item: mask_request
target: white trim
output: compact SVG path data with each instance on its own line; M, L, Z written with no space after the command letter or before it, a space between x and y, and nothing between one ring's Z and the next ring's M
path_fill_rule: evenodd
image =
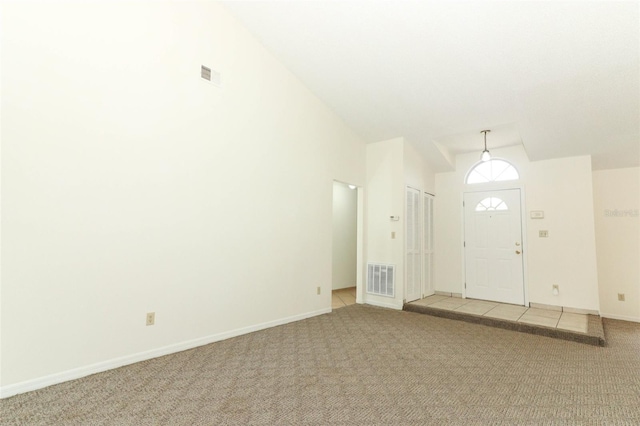
M593 310L580 308L567 307L563 306L562 308L562 312L571 313L581 314L586 315L594 315L599 316L600 314L601 313L597 310Z
M121 357L49 375L5 386L0 387L0 399L61 383L135 363L186 350L242 335L293 322L332 312L330 307L323 309L237 329L175 344L147 351Z
M461 241L460 247L461 255L460 257L461 261L462 281L460 284L461 294L461 298L466 299L466 283L467 279L466 262L466 258L465 241L466 237L465 220L465 203L464 198L465 190L463 189L459 195L459 205L461 208L461 219L460 223L461 231Z
M402 310L403 308L403 304L398 305L397 303L391 303L383 302L372 300L366 300L365 303L369 305L386 308L397 310Z
M434 294L434 281L433 276L435 247L434 230L435 195L429 193L425 191L421 194L422 214L421 218L423 227L422 232L421 245L422 249L421 254L423 262L422 291L422 298L429 296ZM430 261L428 265L424 262L427 250L424 243L427 232L426 225L430 225L431 250L429 259ZM428 223L424 223L427 210L427 199L429 199L432 207L429 217ZM428 278L424 270L429 265L429 274ZM426 285L426 281L428 281L428 286Z
M603 313L599 315L604 318L608 318L612 319L621 320L627 321L640 323L640 318L636 317L631 317L619 315Z
M563 312L563 307L558 305L551 305L532 302L530 302L528 306L531 308L538 309L548 310L560 312Z
M364 231L365 227L364 214L364 189L358 185L357 190L357 226L356 230L357 234L357 245L356 252L357 250L356 267L356 303L363 303L363 295L366 290L365 285L366 270L367 266L365 260L364 262L365 256Z
M528 252L529 248L528 243L528 233L526 215L526 194L524 185L517 185L518 189L520 189L521 211L521 228L523 268L524 301L524 306L528 306L530 302L529 297L529 286L528 273L529 269L528 262Z
M433 294L443 296L455 298L464 298L462 293L448 292L436 291L435 290Z

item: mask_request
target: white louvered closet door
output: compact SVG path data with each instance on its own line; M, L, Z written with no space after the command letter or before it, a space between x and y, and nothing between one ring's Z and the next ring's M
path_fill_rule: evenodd
M406 221L405 244L405 278L406 286L405 301L409 302L417 300L422 297L422 252L421 248L422 242L422 235L421 231L422 225L421 192L411 187L407 187L406 194Z
M423 213L424 211L423 222L424 229L423 236L424 236L423 249L424 269L424 280L423 295L430 295L434 292L432 279L433 275L433 255L434 251L433 222L433 208L434 198L431 194L424 193Z

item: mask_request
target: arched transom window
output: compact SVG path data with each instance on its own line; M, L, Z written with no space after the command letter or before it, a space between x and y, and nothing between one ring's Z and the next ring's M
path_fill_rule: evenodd
M502 199L495 197L489 197L480 201L475 208L475 211L479 212L492 211L504 211L508 210L508 206Z
M519 174L513 165L506 160L498 159L492 159L488 161L478 163L468 172L466 179L466 184L474 184L491 182L515 180L519 179Z

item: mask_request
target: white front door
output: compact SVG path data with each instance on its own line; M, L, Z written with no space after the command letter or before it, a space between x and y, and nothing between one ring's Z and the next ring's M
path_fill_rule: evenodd
M406 221L405 244L405 280L406 284L405 289L405 301L409 302L417 300L422 297L422 260L421 245L422 241L421 224L421 193L416 189L407 186L406 191Z
M515 304L524 305L524 291L522 241L521 196L520 189L501 190L464 193L464 201L465 227L464 232L466 287L466 297Z

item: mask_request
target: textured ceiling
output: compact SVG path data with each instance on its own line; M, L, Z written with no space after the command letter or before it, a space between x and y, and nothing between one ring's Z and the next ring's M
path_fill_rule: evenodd
M559 2L455 1L267 1L228 1L223 3L267 48L369 143L402 135L424 153L437 171L452 170L451 160L458 153L481 151L483 140L481 129L492 129L487 138L489 148L522 144L532 161L570 156L592 154L594 169L640 166L640 10L638 2L584 1Z

